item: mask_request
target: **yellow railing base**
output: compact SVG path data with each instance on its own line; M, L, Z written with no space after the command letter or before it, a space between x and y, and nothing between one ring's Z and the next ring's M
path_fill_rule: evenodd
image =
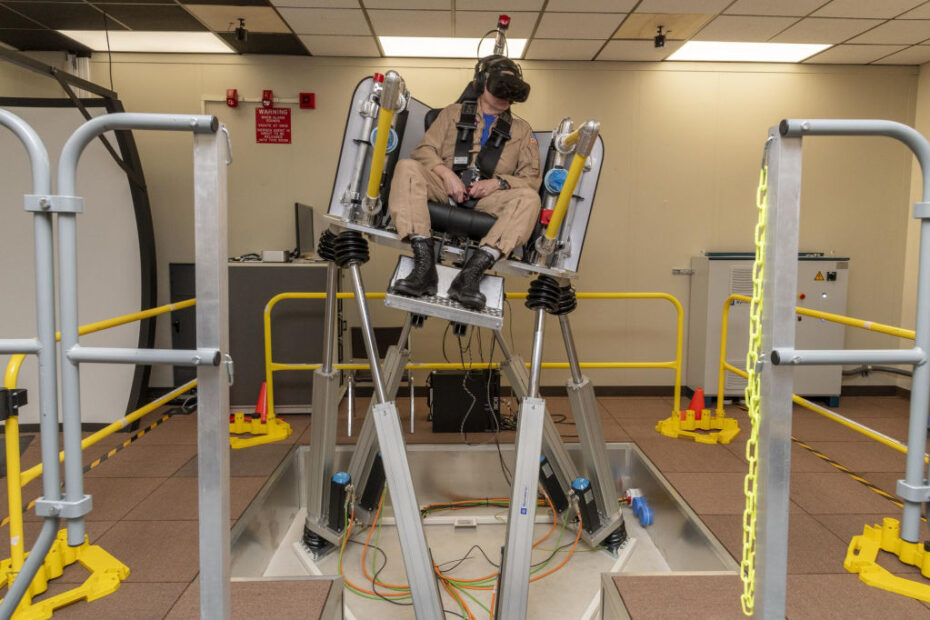
M67 530L62 529L59 533L22 602L13 616L13 620L48 620L55 610L81 600L89 602L102 598L117 591L122 583L130 574L130 569L99 546L89 544L86 538L84 543L77 547L70 547L67 542ZM65 568L75 563L79 563L91 574L81 585L39 602L31 602L33 598L44 593L47 589L50 581L62 575ZM11 559L0 561L0 588L9 585L16 576L11 571Z
M911 543L901 539L899 521L892 518L884 518L881 526L864 526L863 534L855 537L851 540L843 566L849 572L858 573L861 581L870 586L930 603L930 584L918 582L894 575L876 563L879 551L895 554L902 563L919 568L922 576L930 580L930 551L925 550L922 543Z
M262 423L260 417L246 417L244 413L235 413L230 424L230 433L238 435L250 435L250 437L230 437L230 445L232 449L239 449L271 443L285 439L293 433L292 428L288 423L269 413L266 422Z
M692 410L685 411L685 420L680 413L674 413L668 418L658 422L655 430L665 436L672 438L685 437L699 443L712 444L729 444L740 431L737 420L726 417L724 413L719 411L715 413L708 409L704 409L701 413L701 418L697 419L696 412Z

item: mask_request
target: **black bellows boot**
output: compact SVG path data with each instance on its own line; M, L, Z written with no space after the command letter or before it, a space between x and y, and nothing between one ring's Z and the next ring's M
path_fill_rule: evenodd
M485 307L486 299L485 295L481 293L479 287L485 271L491 267L496 262L496 258L484 250L479 249L473 253L449 287L449 297L463 306L472 310L481 310Z
M437 291L438 277L435 263L433 239L421 237L410 240L414 255L414 267L408 276L395 282L393 292L414 297L420 297L426 295L435 295Z

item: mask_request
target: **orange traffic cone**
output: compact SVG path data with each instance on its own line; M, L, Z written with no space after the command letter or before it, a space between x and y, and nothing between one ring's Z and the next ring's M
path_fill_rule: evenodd
M260 391L255 409L254 415L259 415L262 423L267 423L267 412L268 408L267 403L267 390L266 381L261 383Z
M703 388L696 388L689 405L688 409L695 412L695 420L700 420L705 406Z

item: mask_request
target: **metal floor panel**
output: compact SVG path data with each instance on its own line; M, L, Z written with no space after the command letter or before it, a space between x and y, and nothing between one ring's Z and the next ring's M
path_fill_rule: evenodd
M563 569L531 585L529 618L597 618L601 574L651 571L668 572L736 572L738 567L729 554L633 443L607 444L610 465L619 489L634 487L641 489L654 508L655 524L644 530L629 511L624 512L630 540L615 558L602 551L591 551L582 543ZM237 523L232 534L233 577L242 579L337 573L338 553L330 553L316 565L300 545L305 512L301 498L309 448L301 446L289 455ZM406 448L420 505L472 497L508 497L509 493L494 446L411 445ZM506 509L482 508L459 512L435 512L423 524L434 560L439 564L462 557L477 543L497 563L505 533ZM405 583L403 564L387 496L379 545L390 559L378 579L388 583ZM413 609L346 593L346 618L413 618ZM371 591L371 581L363 575L360 567L362 545L348 544L343 559L346 577L358 586ZM451 574L459 579L478 577L497 571L474 549L467 560ZM533 562L543 560L554 547L559 529L534 551ZM550 528L551 517L547 510L539 509L534 537L538 538ZM338 446L336 454L336 469L346 467L353 446ZM477 525L455 527L452 522L460 517L474 517ZM469 591L487 607L490 602L490 591ZM571 525L564 530L560 545L573 542L575 531ZM353 532L353 539L364 543L368 528L359 525ZM501 445L504 459L512 466L513 445ZM577 445L567 444L568 452L577 463L581 457ZM458 607L443 593L445 609L458 611ZM566 556L563 550L548 567L554 567ZM481 610L476 603L466 598L473 611ZM371 552L366 559L370 574Z

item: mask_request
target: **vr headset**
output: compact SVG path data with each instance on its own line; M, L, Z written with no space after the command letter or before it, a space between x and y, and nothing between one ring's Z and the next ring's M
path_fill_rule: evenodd
M519 66L507 57L495 55L482 58L476 66L476 75L475 82L478 89L486 89L494 96L512 102L523 102L527 100L531 87L522 78L522 72Z

